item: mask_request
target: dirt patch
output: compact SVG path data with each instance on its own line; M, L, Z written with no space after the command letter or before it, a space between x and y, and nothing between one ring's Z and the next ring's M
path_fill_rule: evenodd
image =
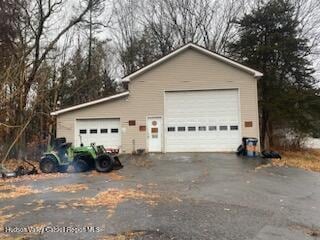
M71 204L76 207L81 206L88 206L93 207L100 206L104 206L108 207L109 216L111 216L115 210L118 205L119 204L125 201L130 200L142 200L149 204L150 205L156 205L160 197L160 195L156 194L152 194L146 193L140 190L132 189L110 189L107 191L98 193L95 197L91 198L83 198L80 202Z
M87 190L88 188L88 186L84 184L69 184L67 185L59 186L47 189L47 190L57 192L69 192L74 193L80 191Z
M6 199L15 198L28 195L33 194L39 193L39 191L34 189L30 186L24 186L6 185L0 185L0 199Z
M309 171L313 171L320 172L320 150L308 149L309 150L297 151L285 151L281 153L282 157L282 159L273 159L271 163L259 166L255 169L257 170L268 167L287 167L285 166L301 168Z

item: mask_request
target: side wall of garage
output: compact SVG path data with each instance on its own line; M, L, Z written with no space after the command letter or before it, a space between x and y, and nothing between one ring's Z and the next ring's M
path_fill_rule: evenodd
M251 75L227 64L219 61L196 50L189 48L174 57L135 78L130 82L129 86L130 96L80 109L62 114L57 117L57 137L65 136L70 141L74 143L74 127L76 119L83 118L120 118L122 130L122 151L129 153L134 149L142 148L146 150L146 132L140 131L138 126L146 126L146 116L163 116L164 112L164 91L196 90L229 89L238 88L240 93L241 130L242 136L259 137L258 105L257 96L257 80ZM129 120L136 120L136 126L128 126ZM253 123L251 127L245 126L245 122Z

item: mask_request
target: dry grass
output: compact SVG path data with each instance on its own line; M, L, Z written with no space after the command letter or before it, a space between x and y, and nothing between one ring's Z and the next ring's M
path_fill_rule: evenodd
M67 177L71 174L67 173L54 173L48 174L40 173L36 175L27 175L15 178L1 179L0 178L0 183L6 182L7 183L11 183L27 181L31 181L46 180L51 179L65 177Z
M33 167L29 165L29 164L24 161L20 159L7 159L9 160L5 161L4 166L7 170L13 171L17 169L17 167L22 166L25 168L30 169ZM37 168L38 172L40 172L39 166L39 162L37 161L31 161L27 160L31 163Z
M91 171L93 172L89 172L91 173L87 175L88 177L103 176L111 180L112 180L116 181L125 179L125 177L121 175L120 175L116 172L103 173L95 171Z
M68 208L68 205L64 202L59 202L55 205L60 209L64 209Z
M0 233L0 239L3 240L29 240L30 238L23 236L11 236L7 234Z
M260 166L255 169L259 169L265 167L269 167L273 166L282 167L288 166L292 167L301 168L309 171L313 171L320 172L320 150L310 149L305 149L307 150L293 151L279 151L282 155L282 159L274 159L273 158L272 163L265 165Z
M74 193L78 191L88 190L88 186L84 184L69 184L67 185L58 186L53 188L48 189L49 191L60 192L69 192Z
M14 217L14 216L15 215L11 214L2 215L2 213L0 210L0 228L3 229L4 224L9 220Z
M297 167L302 168L306 170L308 170L320 172L320 150L316 150L310 149L309 150L299 151L287 151L283 153L283 156L282 161L285 165L293 167Z
M6 199L15 198L28 195L33 194L39 193L39 191L31 188L30 186L24 186L6 185L0 185L0 199Z
M161 196L157 194L153 194L145 193L141 190L129 189L110 189L107 191L98 193L95 197L91 198L84 198L78 203L73 203L72 205L76 207L81 206L87 206L91 207L102 206L107 206L110 214L109 215L110 217L118 205L119 204L123 202L131 199L136 200L140 199L151 205L156 205L157 201L160 197Z
M71 175L73 173L54 173L46 174L39 172L39 174L35 175L27 175L15 178L1 179L0 178L0 183L6 182L7 183L12 183L26 181L30 181L47 180L57 178L67 177ZM125 177L115 172L106 173L102 173L95 171L93 171L86 175L87 177L104 176L108 179L112 180L117 181L125 179ZM79 173L74 173L77 174L81 174Z
M133 232L130 232L124 233L117 235L111 235L100 238L99 240L132 240L138 238L136 237L141 237L146 234L145 233L144 231L137 231Z
M0 209L0 228L2 232L5 223L9 220L13 218L15 216L12 214L5 214L3 213L13 209L14 207L15 206L11 205ZM0 232L0 239L3 239L4 235L4 233L2 237Z

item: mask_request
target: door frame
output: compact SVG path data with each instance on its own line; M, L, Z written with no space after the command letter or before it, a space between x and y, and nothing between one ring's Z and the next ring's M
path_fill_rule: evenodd
M146 141L146 146L147 152L151 152L149 150L149 142L148 133L149 135L148 130L148 119L153 118L159 118L161 122L161 128L162 126L161 134L161 138L160 140L161 144L161 148L159 152L163 152L164 146L164 140L163 142L164 136L164 119L162 115L147 115L146 118L146 137L145 135Z

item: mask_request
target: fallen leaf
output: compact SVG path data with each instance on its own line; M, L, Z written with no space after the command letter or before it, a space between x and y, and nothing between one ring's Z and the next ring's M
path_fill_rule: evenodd
M84 184L69 184L67 185L57 186L53 188L49 189L49 191L60 192L69 192L74 193L78 191L88 190L88 186Z
M28 195L33 194L39 193L41 191L33 189L31 186L24 186L6 185L1 185L0 188L0 199L6 199L15 198Z

